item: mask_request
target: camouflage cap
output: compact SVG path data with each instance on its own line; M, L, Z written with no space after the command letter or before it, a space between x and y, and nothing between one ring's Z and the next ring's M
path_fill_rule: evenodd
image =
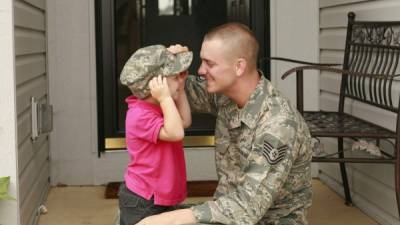
M121 83L128 86L135 97L142 98L140 99L147 97L150 93L148 86L149 81L154 77L159 75L166 76L175 75L188 69L192 61L193 55L191 51L176 54L170 53L164 45L153 45L138 49L127 61L121 73L120 78Z

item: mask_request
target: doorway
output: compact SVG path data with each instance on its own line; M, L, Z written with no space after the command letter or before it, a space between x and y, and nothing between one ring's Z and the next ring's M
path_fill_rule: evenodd
M260 44L259 58L269 57L269 1L248 0L128 0L101 0L96 2L96 29L98 112L99 157L104 150L125 149L124 132L126 105L124 99L130 94L129 90L119 82L119 75L126 61L139 47L155 44L162 44L166 46L176 43L187 45L194 53L193 63L189 69L190 74L195 74L200 63L199 54L203 35L210 29L218 25L231 21L241 22L249 26L253 31ZM214 132L215 119L212 115L195 113L193 117L192 126L185 131L189 137L208 137L213 136ZM269 64L264 61L258 67L265 72L266 76L269 76ZM209 145L200 140L200 145Z

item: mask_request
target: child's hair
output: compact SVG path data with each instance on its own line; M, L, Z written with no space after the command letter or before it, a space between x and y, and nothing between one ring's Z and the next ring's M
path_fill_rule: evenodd
M148 86L149 81L156 76L168 76L175 75L188 69L192 61L193 55L191 51L176 54L170 53L164 45L153 45L138 49L129 59L126 63L121 73L120 78L121 83L128 86L134 96L141 99L146 98L150 93Z

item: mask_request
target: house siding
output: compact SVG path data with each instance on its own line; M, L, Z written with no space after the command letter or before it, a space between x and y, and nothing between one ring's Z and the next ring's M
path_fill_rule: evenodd
M0 124L0 177L10 177L10 184L8 191L11 196L18 198L17 178L18 176L16 165L17 161L16 152L17 145L16 140L16 131L17 127L16 122L15 85L14 47L14 40L13 35L14 31L13 20L13 0L0 0L0 47L1 51L0 58L0 74L1 78L0 87L0 109L1 109ZM11 200L9 201L0 201L0 224L18 224L19 219L18 210L18 202Z
M49 143L47 135L42 136L33 142L31 139L31 97L35 97L40 103L48 103L48 80L46 64L47 51L46 42L46 0L14 0L14 30L15 52L16 107L17 115L18 170L19 191L20 225L30 225L36 223L38 207L42 204L48 192L50 171L49 162Z
M356 12L356 20L385 20L400 21L400 1L396 0L385 0L381 1L365 0L320 0L320 33L319 37L320 49L320 61L326 63L343 63L343 59L345 42L347 21L347 13L351 11ZM354 204L367 214L372 217L381 224L399 224L394 186L394 165L346 164ZM356 101L347 100L344 110L367 120L377 123L389 129L395 130L395 114L386 112ZM321 72L320 83L320 108L323 110L337 110L338 96L340 85L340 77L334 75L329 72ZM319 177L340 194L344 197L341 178L338 164L319 164ZM323 139L326 151L331 152L336 151L336 141L333 139ZM400 89L395 92L399 93ZM384 148L388 147L383 145Z

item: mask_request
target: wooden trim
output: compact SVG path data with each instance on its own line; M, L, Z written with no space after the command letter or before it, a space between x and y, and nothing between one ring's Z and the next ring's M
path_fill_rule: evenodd
M184 147L214 147L215 145L215 141L214 136L186 136L184 139ZM104 144L105 142L105 149L108 151L113 150L117 150L126 149L126 147L125 138L106 138Z

